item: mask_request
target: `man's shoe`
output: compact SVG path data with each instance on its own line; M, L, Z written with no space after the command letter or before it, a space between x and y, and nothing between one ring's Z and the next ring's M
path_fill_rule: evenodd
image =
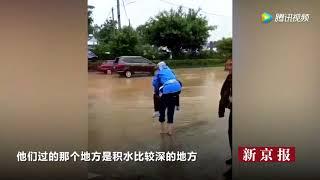
M157 111L153 113L153 118L159 117L160 115L159 111Z
M228 165L231 165L232 163L232 158L229 159L224 162Z

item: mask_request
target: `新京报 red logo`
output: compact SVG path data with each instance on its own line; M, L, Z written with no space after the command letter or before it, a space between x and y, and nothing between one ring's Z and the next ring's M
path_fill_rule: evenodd
M240 162L295 162L295 147L241 147L241 145L238 149L238 157Z

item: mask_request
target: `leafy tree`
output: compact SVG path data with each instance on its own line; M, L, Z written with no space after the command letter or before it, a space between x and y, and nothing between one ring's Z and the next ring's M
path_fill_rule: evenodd
M146 33L147 29L145 28L147 28L146 24L142 25L141 25L136 28L137 36L138 34L139 43L144 44L149 44L150 41L149 40Z
M101 28L99 25L95 24L93 27L93 34L96 38L98 36L96 35L100 32L100 28Z
M112 53L117 56L126 55L137 55L136 50L136 46L138 43L138 35L136 31L131 27L130 26L126 26L116 32L115 36L111 42L110 43L110 48Z
M136 45L137 46L139 41L138 34L132 27L126 26L124 27L120 30L116 28L117 23L116 22L111 20L107 20L99 29L99 31L96 35L99 42L99 44L96 48L96 52L102 57L106 57L105 52L111 53L107 56L135 55L138 54Z
M97 38L99 41L99 42L107 44L111 42L113 39L115 35L117 30L116 27L116 22L112 20L106 20L105 23L98 28L98 27L95 28L99 30L98 31L96 34Z
M215 42L217 50L217 52L222 58L227 59L232 58L232 38L222 38L224 39Z
M181 51L183 49L194 52L201 49L202 46L206 41L209 36L209 31L215 29L216 27L208 25L206 18L200 15L198 10L189 9L188 13L184 11L181 6L178 10L163 11L153 18L152 18L145 24L137 28L140 35L143 36L143 39L151 44L158 46L165 46L169 48L173 53L175 55L179 54Z
M93 23L93 19L92 15L94 7L94 6L89 5L87 9L88 24L88 34L93 34L93 28L94 30Z
M205 17L200 16L199 13L200 9L196 10L192 9L189 9L188 13L187 13L185 18L187 23L187 26L183 29L185 34L187 35L185 41L183 45L183 48L189 50L193 53L198 50L201 50L203 45L207 42L207 38L209 37L209 31L217 29L216 28L216 26L208 26L208 22L205 18Z

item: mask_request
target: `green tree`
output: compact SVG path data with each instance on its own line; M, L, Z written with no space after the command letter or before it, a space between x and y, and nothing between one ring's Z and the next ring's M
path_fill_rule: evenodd
M116 27L116 22L112 20L106 20L105 23L98 28L98 27L95 28L99 31L97 31L96 36L99 42L103 43L108 44L112 41L115 35L117 30Z
M88 23L88 34L93 34L94 27L93 26L93 19L92 15L94 7L95 6L88 5L87 11Z
M97 35L99 32L101 27L99 25L95 24L93 27L93 34L96 38L97 36Z
M216 45L215 45L217 49L217 52L222 58L227 59L232 58L232 38L222 38L224 39L215 42Z
M189 50L193 53L197 50L201 50L203 45L207 42L207 38L209 37L209 31L214 30L215 30L217 26L208 26L208 22L205 18L205 17L200 16L199 13L200 9L196 10L192 9L189 9L188 13L185 15L185 19L187 23L187 26L183 29L185 34L187 35L185 41L183 45L183 48Z
M143 36L143 39L151 44L158 46L166 46L176 55L180 53L182 49L185 49L194 52L201 49L202 45L204 45L206 41L209 36L209 31L213 30L217 27L213 26L209 26L207 19L199 14L199 10L195 10L191 9L187 12L183 11L182 6L177 10L163 11L153 18L152 18L145 24L137 28L139 35Z
M148 44L149 42L150 41L146 38L148 38L146 34L146 24L142 25L141 25L136 28L137 36L138 34L139 43L144 44Z
M110 45L111 53L117 56L126 55L137 55L136 49L136 45L138 45L138 35L136 31L131 27L130 26L126 26L119 30L117 31L113 39L110 43Z

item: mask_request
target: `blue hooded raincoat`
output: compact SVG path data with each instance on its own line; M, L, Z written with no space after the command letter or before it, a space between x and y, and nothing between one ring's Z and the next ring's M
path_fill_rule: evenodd
M178 80L177 80L175 75L171 69L163 62L158 64L159 70L155 75L153 78L153 82L152 82L155 92L157 93L159 92L163 94L175 93L181 91L181 85Z

